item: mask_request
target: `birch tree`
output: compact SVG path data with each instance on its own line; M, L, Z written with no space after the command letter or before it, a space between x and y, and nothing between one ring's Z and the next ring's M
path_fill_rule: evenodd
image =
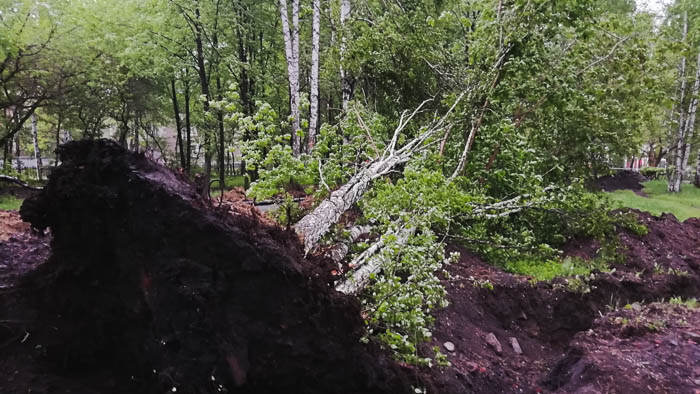
M669 179L668 188L668 192L680 192L680 187L682 179L682 169L684 146L685 109L684 104L687 86L686 73L686 56L682 56L679 68L679 75L680 83L678 107L679 109L678 132L676 138L674 153L674 157L675 167ZM683 14L682 42L686 41L688 30L687 10Z
M352 89L349 77L345 68L344 64L347 45L347 22L350 16L351 10L351 0L341 0L340 15L340 27L342 32L341 36L340 53L340 71L342 102L342 107L343 111L347 111L347 107L352 95Z
M696 72L694 84L691 96L691 100L689 105L688 116L685 126L684 135L684 144L683 157L681 169L681 176L684 174L687 167L691 148L691 142L693 138L698 104L698 95L700 92L700 49L697 56Z
M320 0L313 0L313 7L312 32L312 44L310 86L311 90L310 95L310 115L308 139L308 151L310 152L313 148L315 143L319 109L319 67L320 33Z
M299 88L300 90L299 81L300 76L299 69L299 0L292 0L292 24L289 23L289 14L286 0L280 0L279 5L284 42L288 76L289 90L290 111L292 134L292 147L294 155L297 156L301 153L301 138L299 134L300 126L300 113L299 104L300 99Z
M42 161L41 156L41 152L39 147L38 136L38 122L37 118L36 113L33 113L31 118L32 134L34 153L36 164L36 171L37 179L40 180L42 179L41 174Z

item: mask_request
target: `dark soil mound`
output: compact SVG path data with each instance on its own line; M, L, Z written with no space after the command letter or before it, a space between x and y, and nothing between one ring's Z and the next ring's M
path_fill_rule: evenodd
M626 189L631 190L637 190L641 191L644 187L641 183L647 180L643 175L636 171L628 170L619 170L615 174L601 177L597 179L593 182L593 187L594 189L608 192L616 190Z
M592 329L576 335L566 356L553 369L548 380L549 387L559 393L612 393L617 392L640 393L697 393L700 388L700 353L698 349L700 342L700 309L689 309L682 306L660 303L655 303L644 307L635 303L631 308L615 311L597 319Z
M629 347L623 344L619 354L609 355L615 347L606 336L585 336L589 329L598 330L596 320L612 308L640 302L651 302L678 296L688 298L700 296L700 220L691 219L681 223L669 214L659 218L637 211L640 220L648 227L649 234L641 236L624 229L619 230L621 250L626 256L626 262L614 265L615 271L610 273L597 272L589 278L557 279L551 282L531 283L527 277L506 273L486 263L466 250L460 248L461 260L448 268L451 275L442 282L447 287L450 306L436 313L436 324L433 334L434 340L425 350L437 345L451 363L451 367L426 370L433 392L448 393L474 392L483 393L588 392L593 393L626 392L693 392L688 385L675 384L673 368L661 365L668 355L671 366L679 360L668 353L656 354L656 342L648 339L635 357L644 362L658 356L655 363L648 366L647 375L657 374L667 389L658 391L646 389L628 390L627 380L618 379L621 363L618 359ZM569 368L581 359L582 352L573 338L587 338L590 349L599 346L607 355L588 373L606 384L585 392L590 380L570 381L577 372ZM567 246L567 252L585 258L593 258L600 245L591 240L580 239ZM697 322L677 329L672 335L678 336L697 331ZM500 343L501 353L488 343L494 338ZM677 376L687 377L691 369L685 368ZM521 354L513 348L514 337ZM684 352L692 350L686 345ZM591 357L596 353L590 350Z
M24 381L18 380L2 392L24 392L48 387L46 376L55 376L54 393L80 387L77 392L173 392L198 393L221 392L264 393L405 393L412 389L401 368L359 343L362 327L358 304L331 291L327 262L302 259L302 248L294 234L259 222L254 215L233 215L210 207L187 181L138 154L130 153L111 141L71 142L60 148L61 162L43 192L25 202L20 213L37 229L52 228L52 254L48 261L26 277L22 285L0 302L0 319L11 320L22 314L17 306L24 302L36 312L21 317L33 320L23 326L31 335L5 349L5 361L30 357L35 373ZM2 381L15 379L8 375ZM0 372L13 374L4 368Z

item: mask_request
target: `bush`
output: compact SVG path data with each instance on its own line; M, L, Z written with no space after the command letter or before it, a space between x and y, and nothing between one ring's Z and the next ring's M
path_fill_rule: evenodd
M654 167L645 167L640 170L640 173L650 180L654 180L658 179L666 174L666 168Z

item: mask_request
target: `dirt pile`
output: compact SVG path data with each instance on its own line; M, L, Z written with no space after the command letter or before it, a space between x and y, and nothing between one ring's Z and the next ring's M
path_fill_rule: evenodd
M82 392L173 392L200 393L217 392L392 393L411 392L410 382L395 364L359 343L362 327L358 304L330 290L326 261L303 260L301 246L293 233L256 221L256 216L232 215L224 209L215 210L199 198L191 184L168 170L122 148L110 141L72 142L60 148L61 162L42 193L26 201L20 212L37 229L52 228L52 254L48 261L23 279L23 284L0 302L0 319L18 319L22 302L33 310L22 330L33 333L22 341L11 339L3 357L8 363L28 357L35 374L26 374L28 381L16 380L6 392L26 392L27 387L44 387L48 379L35 376L53 376L63 389L78 386Z
M490 393L585 392L595 393L629 392L625 379L618 379L625 351L637 351L638 368L654 358L655 362L646 366L648 376L662 376L659 385L665 390L636 389L631 392L690 392L691 384L677 384L675 376L690 377L692 368L686 367L677 373L670 367L661 365L665 359L672 365L680 359L669 353L657 353L656 337L647 336L640 341L647 345L632 350L623 340L612 339L617 330L595 336L585 336L589 329L601 331L599 318L611 309L620 309L629 304L637 305L679 296L685 299L700 296L700 221L694 218L680 223L670 214L659 218L637 211L639 218L649 229L648 235L637 235L626 229L619 229L621 252L626 255L626 262L615 265L610 273L595 272L590 278L561 279L533 284L525 277L507 273L488 264L464 249L457 249L461 254L461 260L448 268L451 275L442 282L447 288L450 305L436 314L436 324L433 333L434 341L423 349L427 352L436 345L451 363L451 367L426 370L426 384L432 389L428 392L450 393L467 392ZM673 313L665 318L673 328L668 334L676 337L697 331L699 313L695 311L684 317L689 325L675 327ZM599 246L594 240L578 240L566 248L582 257L593 258ZM595 365L585 380L573 380L573 376L581 372L570 368L580 360L578 366ZM582 356L590 352L611 353L619 343L621 349L612 356L596 360ZM592 381L604 382L593 390L589 386ZM693 351L690 344L683 344L683 352ZM582 348L578 341L586 337L586 347ZM494 338L500 346L500 352L491 343ZM696 344L695 353L689 361L699 358Z
M624 309L612 312L597 319L591 329L576 335L566 356L553 368L548 381L549 387L559 393L611 393L615 392L658 393L697 393L700 388L700 357L700 309L664 303L654 303L647 306L633 304Z
M593 182L593 188L599 190L607 192L624 189L640 191L644 188L641 183L647 180L643 175L636 171L628 170L620 170L611 175L604 176L597 179Z
M0 210L0 241L5 241L15 234L27 232L29 229L28 223L22 221L20 215L16 212Z

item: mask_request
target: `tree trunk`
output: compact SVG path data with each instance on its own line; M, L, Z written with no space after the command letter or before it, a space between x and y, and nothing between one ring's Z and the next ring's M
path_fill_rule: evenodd
M696 159L696 172L694 182L695 187L696 187L700 188L700 149L698 149L698 151Z
M691 96L691 101L689 105L688 116L685 126L684 137L685 147L683 154L682 170L681 174L684 174L688 163L691 147L691 142L693 138L696 116L698 105L698 95L700 92L700 53L699 51L697 58L696 72L695 79Z
M21 154L20 133L16 133L15 136L15 153L17 169L18 174L22 174L22 164L20 156Z
M319 43L320 39L320 0L313 0L313 7L312 36L312 58L310 83L311 87L310 98L310 116L308 140L308 153L312 151L315 144L316 135L319 111L319 53L320 47Z
M186 163L185 168L187 173L190 174L191 172L191 132L190 109L190 92L189 79L187 79L185 85L184 99L185 101L185 117L186 139Z
M297 233L303 241L307 253L317 246L321 239L338 220L342 214L360 199L370 186L372 181L389 173L397 166L410 160L413 154L422 148L425 141L446 128L451 126L446 124L446 119L463 97L462 93L442 118L425 128L423 132L408 142L401 148L397 150L396 145L402 131L411 120L423 107L429 100L425 101L420 105L408 116L406 110L399 119L399 124L395 130L392 138L384 152L365 167L361 169L344 185L330 194L318 207L304 217L294 226Z
M42 180L41 173L42 162L38 139L38 122L36 114L32 114L31 124L32 126L32 135L33 141L34 153L36 164L36 169L37 179L41 181Z
M381 253L385 243L383 237L358 256L352 261L351 266L360 267L353 271L351 276L343 280L336 284L336 290L345 294L357 294L369 284L372 274L377 274L381 269L385 261ZM395 243L399 247L404 246L415 232L415 227L401 229L400 231L390 231L385 236L397 237Z
M300 128L299 93L299 42L298 16L299 10L299 0L292 0L292 25L290 30L287 4L287 0L280 0L280 11L284 41L288 75L290 102L290 115L292 119L292 144L294 156L298 156L301 152L301 139L297 132Z
M10 162L11 140L9 140L4 143L3 169L7 169L10 164L10 163Z
M346 24L351 12L351 0L341 0L340 17L341 40L340 51L340 73L341 85L342 107L343 111L347 110L348 103L352 98L352 94L353 92L350 79L344 66L344 62L345 58L348 32Z
M217 116L219 136L218 141L219 139L218 159L217 159L219 167L219 181L222 195L225 189L225 178L226 174L225 159L225 131L224 126L223 111L219 110L217 112ZM221 91L222 89L220 76L217 75L216 79L218 95L218 99L222 101L222 96Z
M668 192L680 192L682 177L682 170L684 146L684 122L685 116L683 102L684 104L686 89L686 57L682 57L679 69L680 86L679 111L679 119L678 132L674 151L675 161L675 167L672 172L668 182ZM687 12L685 12L682 19L684 20L682 42L686 41L688 27L687 18Z
M195 12L197 20L194 24L195 32L195 37L197 64L197 71L199 76L202 95L204 96L203 109L205 116L209 112L210 106L210 96L209 83L206 72L202 38L202 29L200 19L200 10L196 7ZM203 182L205 186L202 192L203 196L209 196L209 183L211 176L212 165L211 164L211 158L209 128L205 121L203 133L204 146L205 170Z
M180 114L175 82L175 78L171 78L171 82L172 100L175 120L176 128L176 144L179 148L180 164L183 169L186 165L185 150L183 142L182 133Z
M60 145L60 136L62 123L62 119L63 117L61 112L59 112L58 117L56 132L55 139L56 144L55 159L54 167L57 167L59 162L58 148Z

